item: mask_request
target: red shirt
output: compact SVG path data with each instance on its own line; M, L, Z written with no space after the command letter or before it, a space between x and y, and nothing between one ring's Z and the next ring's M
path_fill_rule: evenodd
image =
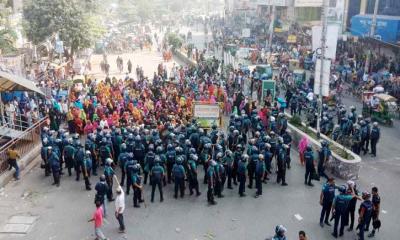
M100 208L97 208L93 216L94 221L95 225L95 228L98 228L102 226L103 220L103 211L102 207L98 207Z

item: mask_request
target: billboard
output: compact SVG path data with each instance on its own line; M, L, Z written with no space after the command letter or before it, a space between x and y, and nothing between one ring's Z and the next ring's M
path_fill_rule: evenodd
M336 53L337 43L339 31L339 25L335 24L333 25L328 25L327 28L326 49L325 56L326 58L335 59L336 57ZM321 48L321 44L322 26L315 26L313 27L312 28L312 50L315 51Z

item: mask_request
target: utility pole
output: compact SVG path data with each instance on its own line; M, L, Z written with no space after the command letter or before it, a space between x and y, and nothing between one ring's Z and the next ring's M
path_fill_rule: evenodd
M268 45L268 49L272 47L272 42L274 30L274 25L276 10L275 2L273 0L272 2L272 12L271 21L269 29L269 38Z
M322 4L321 15L322 26L321 41L321 48L320 63L321 61L320 67L319 88L319 99L318 103L319 107L318 106L317 127L317 136L319 139L320 135L320 126L322 111L323 91L322 93L323 87L324 69L324 65L326 49L326 45L327 25L327 21L326 17L327 9L327 1L329 0L323 0Z
M374 13L372 19L371 27L369 36L370 38L374 38L377 22L377 17L379 4L379 0L375 0L374 11ZM369 71L370 60L372 52L370 47L369 46L368 51L366 58L365 66L365 70L364 71L366 75L367 73L368 75Z

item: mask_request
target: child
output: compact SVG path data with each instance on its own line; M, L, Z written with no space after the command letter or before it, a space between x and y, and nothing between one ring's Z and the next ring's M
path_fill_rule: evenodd
M99 201L96 201L96 210L93 215L93 216L94 217L87 222L91 222L94 221L95 231L96 240L109 240L104 235L101 228L102 228L103 222L103 210Z

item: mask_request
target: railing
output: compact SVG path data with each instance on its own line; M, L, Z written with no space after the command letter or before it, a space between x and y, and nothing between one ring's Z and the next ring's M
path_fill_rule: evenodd
M27 130L32 123L30 123L27 121L22 120L22 116L19 114L12 118L5 116L2 117L2 123L3 127L7 127L7 128L19 131L23 131Z
M41 129L44 125L47 125L47 118L44 118L39 121L35 123L27 129L16 138L11 140L2 146L0 148L0 175L4 173L8 168L8 161L7 152L13 145L19 154L22 157L30 151L39 144L41 143L41 139L40 135Z

